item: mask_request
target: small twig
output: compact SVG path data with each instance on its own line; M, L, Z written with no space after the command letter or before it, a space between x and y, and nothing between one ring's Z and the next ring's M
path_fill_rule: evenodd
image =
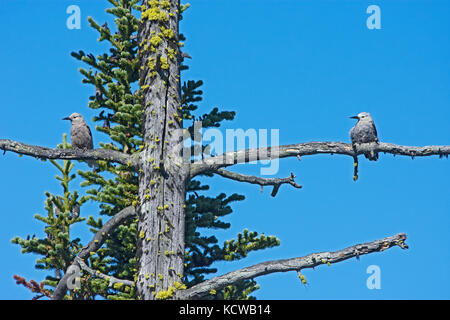
M356 181L357 181L358 177L358 169L359 165L358 158L356 155L353 157L354 161L353 165L354 167L353 180Z
M302 186L296 183L294 180L297 177L292 173L288 178L264 178L253 176L236 173L232 172L219 168L215 172L223 177L227 178L241 182L245 182L253 184L261 185L261 192L264 185L265 186L274 186L271 195L273 197L275 197L279 189L282 184L289 184L296 188L302 188Z

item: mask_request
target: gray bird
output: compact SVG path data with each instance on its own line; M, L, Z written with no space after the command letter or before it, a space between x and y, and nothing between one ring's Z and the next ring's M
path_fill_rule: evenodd
M354 127L350 131L350 135L353 147L355 148L357 144L368 143L374 143L372 142L378 143L377 131L373 120L371 116L368 112L362 112L355 116L349 117L353 119L358 119L358 121ZM376 161L378 158L378 153L373 152L369 154L365 154L366 158L372 161Z
M70 217L68 218L71 219L77 219L79 217L80 213L80 205L77 203L73 205L72 209L72 213Z
M71 132L70 130L71 138L71 144L73 149L93 150L93 141L91 131L84 119L79 113L73 113L68 117L63 118L63 120L71 120ZM87 162L90 167L94 167L96 163L95 160L89 160L85 162Z
M61 213L60 209L55 205L54 208L54 215L57 217L59 217Z

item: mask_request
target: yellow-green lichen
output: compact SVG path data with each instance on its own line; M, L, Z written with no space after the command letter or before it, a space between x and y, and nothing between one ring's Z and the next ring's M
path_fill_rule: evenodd
M156 5L154 6L150 5L151 2L154 2L152 1L149 2L150 8L142 12L141 17L142 21L147 19L151 21L158 21L167 22L168 20L168 15L157 6Z
M167 39L170 39L168 40L175 38L174 33L172 29L166 28L162 26L160 28L162 36Z
M178 290L185 290L187 288L185 284L183 284L177 281L174 281L173 286L174 284L174 287Z
M299 271L298 273L298 278L301 280L302 284L306 285L307 283L307 281L304 275L302 275Z
M155 298L159 300L164 300L172 297L175 292L175 287L171 286L167 289L169 290L163 290L159 291L156 295Z
M170 10L170 2L167 0L163 0L159 2L161 3L160 4L161 8L165 9L166 10Z
M114 282L113 288L117 290L120 290L124 285L124 284L120 282L116 282L115 284Z
M151 37L150 40L151 45L156 48L157 47L161 44L162 40L160 36L159 35L155 35Z
M160 63L161 69L165 70L169 69L169 66L167 58L163 57L160 57Z

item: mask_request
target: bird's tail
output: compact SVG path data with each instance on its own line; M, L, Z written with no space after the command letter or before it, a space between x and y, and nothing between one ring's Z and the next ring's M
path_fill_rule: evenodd
M87 160L86 162L91 169L92 167L95 171L96 167L97 169L98 167L96 160Z

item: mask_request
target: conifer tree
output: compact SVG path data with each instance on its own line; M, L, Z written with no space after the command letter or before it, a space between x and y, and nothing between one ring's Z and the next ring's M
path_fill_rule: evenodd
M239 156L244 155L244 161L292 157L321 153L342 154L354 157L372 150L410 156L449 155L450 146L407 147L381 143L364 145L355 150L345 143L319 142L281 146L277 150L269 148L240 151L231 154L232 162L221 162L221 156L209 154L209 146L193 139L190 146L183 145L182 132L195 136L198 124L204 129L221 126L222 121L235 119L235 112L214 108L208 113L199 116L196 111L202 98L202 80L183 80L181 72L189 67L184 62L188 55L182 52L184 37L179 31L179 22L189 4L180 4L178 0L108 0L112 6L106 11L114 17L115 26L88 18L90 26L99 32L99 41L108 43L109 51L97 56L83 51L73 52L72 56L89 67L80 69L84 83L93 87L88 107L99 111L94 118L96 130L104 134L99 148L94 150L72 150L64 135L62 144L55 149L32 146L9 140L0 140L0 149L50 160L60 173L62 195L46 194L45 208L47 216L35 215L45 226L46 239L24 239L17 237L11 240L22 247L22 252L40 254L35 267L50 271L41 284L16 276L17 282L37 293L36 298L49 297L56 299L225 299L253 299L252 293L259 287L254 278L271 272L298 271L301 283L307 283L300 269L333 263L396 246L406 248L406 235L402 234L332 252L319 253L297 258L266 262L217 277L213 262L242 260L252 251L270 248L281 244L278 238L245 229L220 245L216 236L206 236L203 230L223 230L231 227L221 219L232 213L231 203L245 200L243 195L221 193L215 196L205 195L210 186L201 183L198 178L217 175L242 182L273 187L272 196L276 195L282 183L300 188L292 175L286 178L260 178L230 172L224 169L235 164ZM87 195L80 197L78 191L70 191L69 184L75 177L73 160L97 160L95 171L76 171L83 180L81 186ZM71 236L69 227L82 221L93 234L93 239L86 244ZM86 201L93 201L99 204L99 215L84 217L82 207ZM79 268L79 286L69 290L69 280L74 278L68 271L71 266ZM183 160L187 148L191 157ZM62 159L62 165L54 159Z
M109 1L115 6L106 11L116 17L116 32L106 24L101 25L92 18L88 18L90 25L99 32L98 41L108 41L111 46L110 52L96 57L83 51L73 52L72 56L88 65L90 69L80 68L80 73L84 76L83 83L92 85L95 95L90 97L89 107L100 111L94 119L98 124L95 129L106 134L110 140L99 144L103 148L133 155L143 149L141 127L142 113L140 88L133 88L138 80L138 46L136 38L139 21L132 9L141 9L136 6L137 1L119 3L114 1ZM237 240L233 239L220 246L215 236L209 237L202 236L198 229L206 228L225 229L230 227L229 223L222 222L218 219L233 212L228 204L245 199L242 195L235 194L228 196L222 193L216 197L198 196L202 191L210 189L207 185L201 185L199 181L193 180L187 185L186 212L186 245L184 275L179 282L181 289L204 280L205 275L218 271L210 267L215 261L224 260L231 261L245 257L249 251L262 249L277 245L279 241L274 237L259 236L255 231L249 233L247 229L237 235ZM93 200L100 203L100 215L113 216L130 205L137 206L139 202L138 189L138 172L128 165L115 164L107 161L98 161L98 167L93 171L78 171L79 175L85 179L81 186L89 188L86 192L88 196L82 198L83 202ZM137 220L133 218L120 225L105 242L105 246L89 256L89 266L102 274L132 281L136 276L136 256ZM69 297L92 299L98 296L111 299L123 299L134 298L134 288L122 285L118 282L111 286L108 279L97 278L87 271L81 282L83 290L74 291L78 293ZM182 118L194 119L194 112L198 107L195 103L201 101L203 81L187 81L182 88ZM256 281L247 280L228 287L210 298L251 298L250 293L257 288ZM211 112L200 116L203 128L219 127L222 120L233 120L235 112L220 111L215 107ZM95 234L103 226L102 219L90 216L86 223ZM56 287L57 279L50 276L42 283L51 287ZM74 259L73 255L58 270L66 270ZM71 170L75 164L65 160L63 165ZM43 253L32 247L23 252ZM26 247L17 237L14 242ZM194 126L186 128L192 133ZM56 160L50 160L59 168ZM68 189L68 181L65 187L65 195ZM185 65L181 68L185 70L189 68ZM64 139L64 149L68 146ZM75 239L80 249L79 239ZM57 268L48 265L47 269ZM76 176L72 175L70 181ZM66 246L66 250L72 249Z

